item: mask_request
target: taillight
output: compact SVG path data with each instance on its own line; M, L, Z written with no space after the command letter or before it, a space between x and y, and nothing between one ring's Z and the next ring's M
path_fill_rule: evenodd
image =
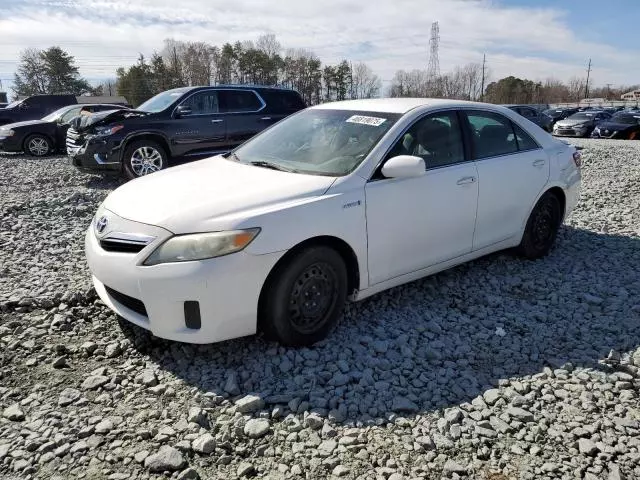
M577 168L581 167L582 159L581 153L579 151L575 151L573 154L573 160Z

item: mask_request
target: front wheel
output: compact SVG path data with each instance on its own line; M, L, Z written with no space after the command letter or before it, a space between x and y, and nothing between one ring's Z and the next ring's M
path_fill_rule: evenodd
M163 147L156 142L149 140L141 140L130 144L125 151L123 159L123 167L125 175L129 180L144 176L166 168L168 165L168 157Z
M548 254L554 243L562 220L562 213L560 201L556 195L550 192L546 192L538 201L535 206L529 217L522 240L517 250L520 255L532 260L544 257Z
M336 324L342 312L347 296L347 269L342 257L333 249L323 246L317 246L302 250L276 268L270 277L261 296L260 325L266 337L288 346L307 346L325 338Z
M52 142L44 135L35 134L30 136L26 139L24 148L25 152L32 156L40 157L44 156L48 154L52 151Z

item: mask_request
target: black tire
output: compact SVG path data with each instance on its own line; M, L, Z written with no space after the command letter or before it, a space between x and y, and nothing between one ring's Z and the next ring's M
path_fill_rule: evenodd
M44 135L38 134L34 134L27 137L24 143L24 152L29 155L37 157L42 157L47 155L52 152L53 147L52 143L50 139Z
M521 242L517 249L518 253L526 258L533 260L541 258L547 255L550 251L556 239L558 230L562 221L563 214L560 201L554 193L546 192L538 201L533 209L527 222L524 234Z
M168 167L168 155L164 148L158 143L152 140L141 140L130 143L125 149L123 159L123 171L126 178L130 180L164 169Z
M270 275L261 295L259 318L260 327L267 338L288 346L307 346L326 338L337 322L342 313L347 296L348 281L346 265L339 253L331 248L323 246L308 247L298 252L282 264Z

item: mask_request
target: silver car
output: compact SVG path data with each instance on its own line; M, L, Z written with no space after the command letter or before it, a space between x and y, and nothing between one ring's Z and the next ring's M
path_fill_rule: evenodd
M609 113L602 111L585 111L581 112L578 112L565 119L559 121L554 124L553 131L553 136L586 137L590 135L598 123L599 123L612 117Z

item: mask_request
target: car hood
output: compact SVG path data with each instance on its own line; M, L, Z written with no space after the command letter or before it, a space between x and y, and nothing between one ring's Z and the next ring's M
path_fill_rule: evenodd
M635 127L638 125L621 123L606 121L605 122L601 122L597 127L601 130L613 130L617 131L622 130L626 130L626 129Z
M249 216L307 200L322 195L335 182L335 177L311 175L283 172L239 163L217 156L154 173L129 182L118 188L109 195L102 206L124 219L162 227L176 234L210 231L226 228L233 228Z
M71 127L77 131L82 132L94 127L122 121L130 118L150 115L146 112L128 109L116 109L90 114L92 115L81 115L74 118L71 122Z
M7 124L2 125L1 128L8 129L17 129L23 127L27 127L39 125L45 125L50 123L52 122L48 122L41 120L31 120L29 121L24 121Z
M571 127L576 125L592 123L594 119L565 119L558 121L556 124L560 127Z

